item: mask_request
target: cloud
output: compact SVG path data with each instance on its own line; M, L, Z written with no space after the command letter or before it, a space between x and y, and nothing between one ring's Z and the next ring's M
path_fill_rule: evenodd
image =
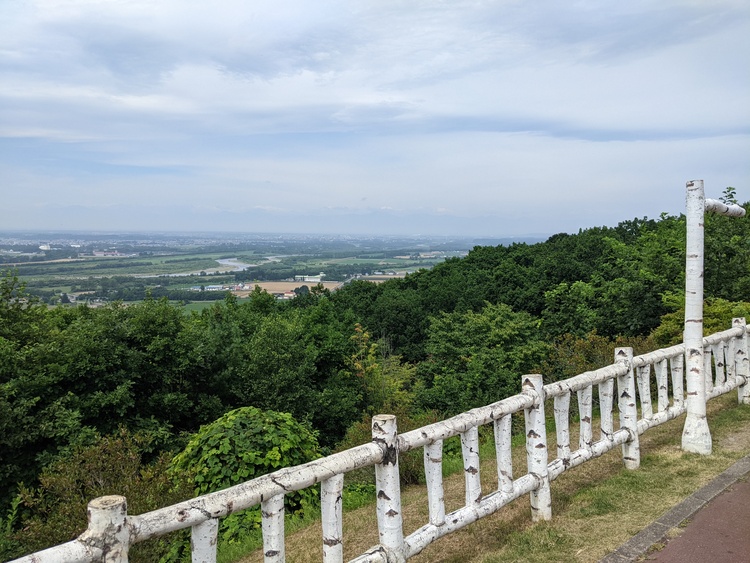
M681 209L684 181L700 177L720 192L727 184L749 193L750 75L745 71L750 44L750 7L744 2L724 0L709 3L685 1L607 3L420 1L248 2L39 0L0 4L0 192L6 202L20 192L43 207L13 204L8 226L41 228L51 218L43 206L52 205L80 225L95 224L104 209L118 209L118 221L151 222L185 229L196 216L171 212L175 203L202 209L214 201L217 230L229 224L221 213L273 213L280 230L321 222L344 229L360 222L395 229L400 221L426 224L430 217L436 228L498 228L498 235L568 229ZM149 214L130 217L124 212L142 206Z

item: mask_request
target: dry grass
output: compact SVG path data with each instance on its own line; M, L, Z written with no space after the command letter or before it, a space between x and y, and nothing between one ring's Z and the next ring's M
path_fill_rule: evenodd
M618 449L563 474L552 485L553 521L536 524L531 523L528 498L521 498L497 513L437 541L411 560L418 563L451 563L523 561L556 562L561 561L594 562L620 545L750 451L750 406L737 406L734 393L708 403L709 420L714 440L714 454L706 457L681 452L680 447L683 417L652 429L641 437L641 469L627 472L622 466L621 453ZM378 542L375 504L344 513L345 559L350 560ZM287 561L304 563L322 561L320 524L316 523L286 537ZM428 521L425 487L415 486L404 489L402 503L406 535ZM457 474L445 479L446 512L462 506L464 494L463 475ZM494 455L482 463L483 490L490 491L497 487ZM517 475L525 474L525 454L522 447L514 449L514 464L518 464ZM258 551L243 559L243 563L262 561L262 554Z

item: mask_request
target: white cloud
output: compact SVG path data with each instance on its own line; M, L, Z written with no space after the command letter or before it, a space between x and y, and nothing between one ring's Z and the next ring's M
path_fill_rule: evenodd
M0 4L0 195L23 192L43 203L95 198L102 205L149 205L168 227L178 221L167 211L171 202L243 210L274 209L296 214L333 207L359 213L377 210L396 213L453 214L470 219L491 214L500 219L524 218L514 228L559 230L681 209L683 181L701 176L718 190L731 183L750 200L750 168L745 164L750 146L750 75L745 71L750 47L750 7L740 1L594 2L448 1L248 2L43 0ZM13 226L43 226L19 204ZM526 204L530 197L539 202L531 215Z

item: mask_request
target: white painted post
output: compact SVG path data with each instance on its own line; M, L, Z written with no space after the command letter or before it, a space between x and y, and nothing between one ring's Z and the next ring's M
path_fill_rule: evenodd
M614 427L613 416L614 379L609 379L598 385L600 410L601 439L613 440Z
M670 358L670 371L672 379L673 395L673 403L676 408L681 408L685 402L684 393L684 354L683 354Z
M647 419L653 418L653 411L650 387L651 364L647 364L636 369L637 378L638 392L640 397L642 418Z
M706 418L706 389L704 372L703 342L703 309L704 223L705 205L703 180L687 182L686 220L687 224L686 265L686 282L684 340L686 353L687 413L682 436L682 448L687 451L707 455L712 452L712 441Z
M714 386L721 386L727 381L726 364L727 347L726 343L722 341L710 347L714 362L715 370L715 376L712 380L710 376L710 370L707 379L707 386L710 382L711 386L707 390ZM711 365L709 360L708 364Z
M703 179L687 182L686 213L687 228L685 310L684 342L686 351L687 413L682 436L682 449L708 456L712 451L712 440L706 418L706 382L704 373L703 326L704 228L704 216L707 211L735 217L744 216L746 210L736 205L726 205L718 201L705 199Z
M191 530L191 559L192 563L216 563L216 557L217 543L219 520L216 518L211 518L201 523L194 525Z
M544 407L545 399L542 374L531 374L523 376L522 393L534 395L534 406L524 409L526 432L526 445L528 472L538 478L540 482L539 488L530 492L530 501L533 521L548 520L552 519L550 482L548 472L548 458Z
M584 449L590 449L593 443L593 439L592 418L593 414L592 399L592 386L587 386L577 392L578 405L579 409L580 426L579 435L579 448Z
M495 443L498 479L498 487L504 493L512 493L513 489L512 446L512 438L511 415L505 415L493 422Z
M284 516L284 494L279 494L261 502L262 529L264 560L265 563L283 563L285 559Z
M624 466L628 469L637 469L640 465L639 435L637 425L638 416L637 411L635 378L632 364L633 356L633 348L615 348L615 362L627 362L629 369L627 373L617 378L618 405L620 420L620 427L628 430L630 438L622 445Z
M89 502L87 511L88 521L88 529L80 536L81 541L101 547L103 554L102 562L107 563L127 563L130 539L130 530L127 524L127 502L124 496L111 495L97 498Z
M436 526L442 526L445 522L445 516L444 493L442 469L443 440L436 440L436 441L424 447L423 452L426 486L427 486L429 518L430 523Z
M388 555L390 561L402 560L404 556L403 518L401 507L398 456L399 450L398 446L396 417L392 415L376 415L372 421L372 434L373 442L379 444L383 451L383 461L375 465L377 498L377 513L380 543Z
M321 513L323 544L323 559L325 563L343 563L343 519L342 496L344 481L344 474L337 474L321 482Z
M471 506L480 502L482 497L480 475L479 445L478 430L477 426L472 426L466 431L460 434L464 467L465 485L465 506Z
M667 359L663 359L655 364L655 374L657 386L658 401L657 410L659 412L665 411L669 406L668 381L668 370Z
M571 394L568 392L554 397L554 413L557 442L557 457L563 461L564 467L568 467L570 460L570 433L569 429L570 413L570 402Z
M745 382L738 387L738 399L741 404L750 404L750 359L748 355L748 339L746 327L746 318L734 318L732 322L734 328L742 328L742 335L737 340L735 347L735 373L736 377L743 377Z

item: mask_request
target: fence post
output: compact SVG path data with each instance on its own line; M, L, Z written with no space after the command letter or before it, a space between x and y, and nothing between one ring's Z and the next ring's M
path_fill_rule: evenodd
M617 378L618 406L621 428L626 428L631 438L622 445L624 466L628 469L637 469L640 465L639 434L637 424L638 419L634 371L632 366L633 354L633 349L628 347L615 348L615 363L627 363L629 369L627 373Z
M265 563L281 563L285 561L284 500L284 494L280 494L269 498L261 502L261 526L262 530L264 559Z
M219 521L217 518L210 518L199 524L192 526L191 535L191 547L192 563L216 563L217 540Z
M383 448L383 461L375 466L377 501L377 513L380 543L388 555L388 561L403 561L404 540L403 535L403 520L401 508L400 488L398 458L399 449L398 445L396 417L392 415L375 415L372 421L372 440Z
M529 473L537 476L541 482L540 487L530 493L530 499L533 521L548 520L552 519L551 504L551 495L548 471L548 457L544 406L545 400L542 374L531 374L523 376L522 393L534 396L534 405L524 410L525 418L527 462Z
M88 518L88 529L78 538L83 542L92 545L101 549L103 553L103 562L108 563L127 563L130 539L130 529L127 523L127 502L125 497L116 495L94 498L88 504L87 514Z
M344 474L337 474L321 482L321 515L323 538L323 560L327 563L341 563L343 559L343 519L342 496L344 481Z
M738 387L738 399L741 404L750 404L750 359L748 356L748 339L745 318L734 318L732 324L734 328L742 328L742 335L737 339L737 343L735 347L735 376L744 378L745 383Z

